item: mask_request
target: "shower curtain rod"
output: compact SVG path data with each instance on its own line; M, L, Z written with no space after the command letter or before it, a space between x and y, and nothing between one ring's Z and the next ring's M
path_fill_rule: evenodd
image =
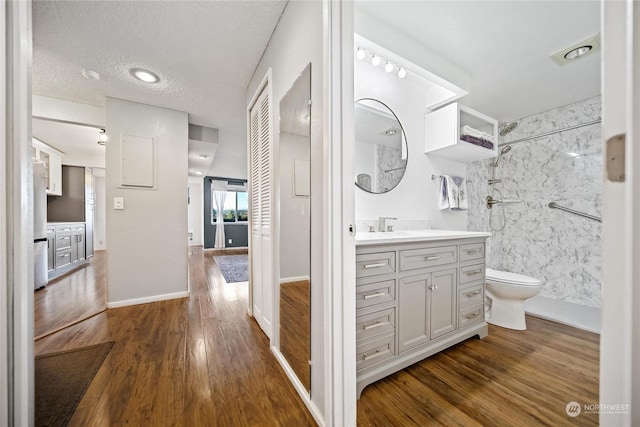
M556 130L544 133L517 139L513 141L505 142L499 146L510 145L542 137L549 136L554 134L587 126L595 124L601 123L601 119L597 119L592 121L579 124Z

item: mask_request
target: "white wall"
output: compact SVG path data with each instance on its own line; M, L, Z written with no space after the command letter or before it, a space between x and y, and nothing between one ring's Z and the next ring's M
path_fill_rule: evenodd
M105 169L95 168L93 170L95 194L94 229L94 250L107 250L106 229L106 190Z
M192 239L188 244L194 246L199 246L203 245L203 179L198 177L189 177L188 187L190 192L190 202L188 206L188 232L193 234Z
M322 2L296 2L288 3L269 44L247 90L247 106L268 69L272 68L273 109L274 117L279 117L279 102L310 61L312 63L311 74L311 92L313 104L311 108L311 214L312 228L311 253L312 260L311 269L311 356L313 364L311 375L311 404L324 416L325 375L323 362L326 343L324 343L323 304L323 244L325 233L322 222L323 198L323 134L323 7ZM274 134L278 145L278 121L275 120Z
M401 219L430 219L434 228L440 229L467 230L467 211L440 211L437 204L438 200L439 180L431 180L430 176L444 174L466 177L466 164L434 156L424 154L424 116L426 109L424 90L407 79L398 79L394 73L389 74L379 67L375 68L365 61L355 61L355 99L374 98L388 105L394 112L400 121L405 133L408 147L408 163L404 177L395 189L383 194L371 194L357 188L355 204L357 220L374 219L379 216L395 217ZM388 49L392 50L391 46L384 46Z
M188 295L187 270L187 173L188 119L186 113L107 97L107 128L111 143L106 146L106 164L107 238L109 242L108 273L108 303L110 307ZM120 144L121 134L155 138L156 180L156 189L119 188L121 167ZM113 210L113 197L124 197L124 210Z
M293 181L294 177L294 160L309 160L309 154L310 146L308 137L294 134L281 132L280 137L280 233L280 278L281 282L291 278L308 277L310 270L310 208L309 197L294 195Z

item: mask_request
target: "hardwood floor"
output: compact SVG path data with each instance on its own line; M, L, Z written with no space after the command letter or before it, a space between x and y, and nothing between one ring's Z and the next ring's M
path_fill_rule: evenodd
M269 343L255 321L247 316L247 283L226 284L213 259L214 253L195 249L189 255L191 298L112 309L40 340L35 343L36 355L114 340L114 346L85 394L70 422L71 426L134 425L160 426L176 425L193 426L246 426L269 425L296 426L315 425L314 421L269 349Z
M280 284L280 350L299 379L304 386L306 390L310 390L310 367L309 363L310 357L310 289L309 280L301 281Z
M293 426L316 425L271 352L268 341L254 320L246 315L248 284L226 284L213 259L218 253L194 249L189 254L191 298L113 309L37 341L35 345L36 355L110 341L116 342L69 422L74 426L140 425L151 426L255 426L272 425ZM585 404L598 403L598 380L599 336L529 316L527 331L516 331L490 326L489 336L483 340L471 339L366 387L358 404L358 424L362 426L479 426L598 425L598 415L583 413L572 419L566 415L565 408L569 401Z
M528 331L515 331L489 325L489 336L482 340L470 339L365 388L358 404L358 424L364 426L438 425L449 426L527 426L598 425L598 415L582 413L573 419L566 414L566 405L573 401L583 404L598 403L599 363L599 335L529 316L527 316Z
M44 289L34 292L34 338L38 339L74 323L92 316L106 309L106 251L96 251L94 256L88 264L73 272L51 281Z

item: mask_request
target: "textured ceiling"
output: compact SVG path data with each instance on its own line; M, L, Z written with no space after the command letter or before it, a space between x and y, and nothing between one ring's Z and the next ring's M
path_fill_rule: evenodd
M600 29L600 5L598 1L540 1L511 0L503 1L356 1L356 26L362 16L370 16L411 40L430 49L467 72L471 79L470 95L460 101L502 121L507 121L594 96L600 94L600 53L596 53L565 66L558 66L548 56L598 33ZM393 51L395 46L386 46L384 37L378 43ZM422 51L415 51L413 60L421 55Z
M218 152L230 152L246 145L246 88L287 1L34 1L33 6L34 49L33 64L33 93L100 106L104 106L107 96L188 112L190 123L216 128L220 130L220 146ZM144 84L128 74L131 67L147 68L158 74L162 82L152 85ZM101 80L86 80L80 73L84 67L100 73Z

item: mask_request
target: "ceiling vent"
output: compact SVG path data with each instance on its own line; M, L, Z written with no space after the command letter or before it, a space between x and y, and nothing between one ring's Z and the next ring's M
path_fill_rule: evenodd
M550 56L557 64L562 66L574 62L579 59L600 51L600 35L598 34L590 38L574 44L551 55Z

